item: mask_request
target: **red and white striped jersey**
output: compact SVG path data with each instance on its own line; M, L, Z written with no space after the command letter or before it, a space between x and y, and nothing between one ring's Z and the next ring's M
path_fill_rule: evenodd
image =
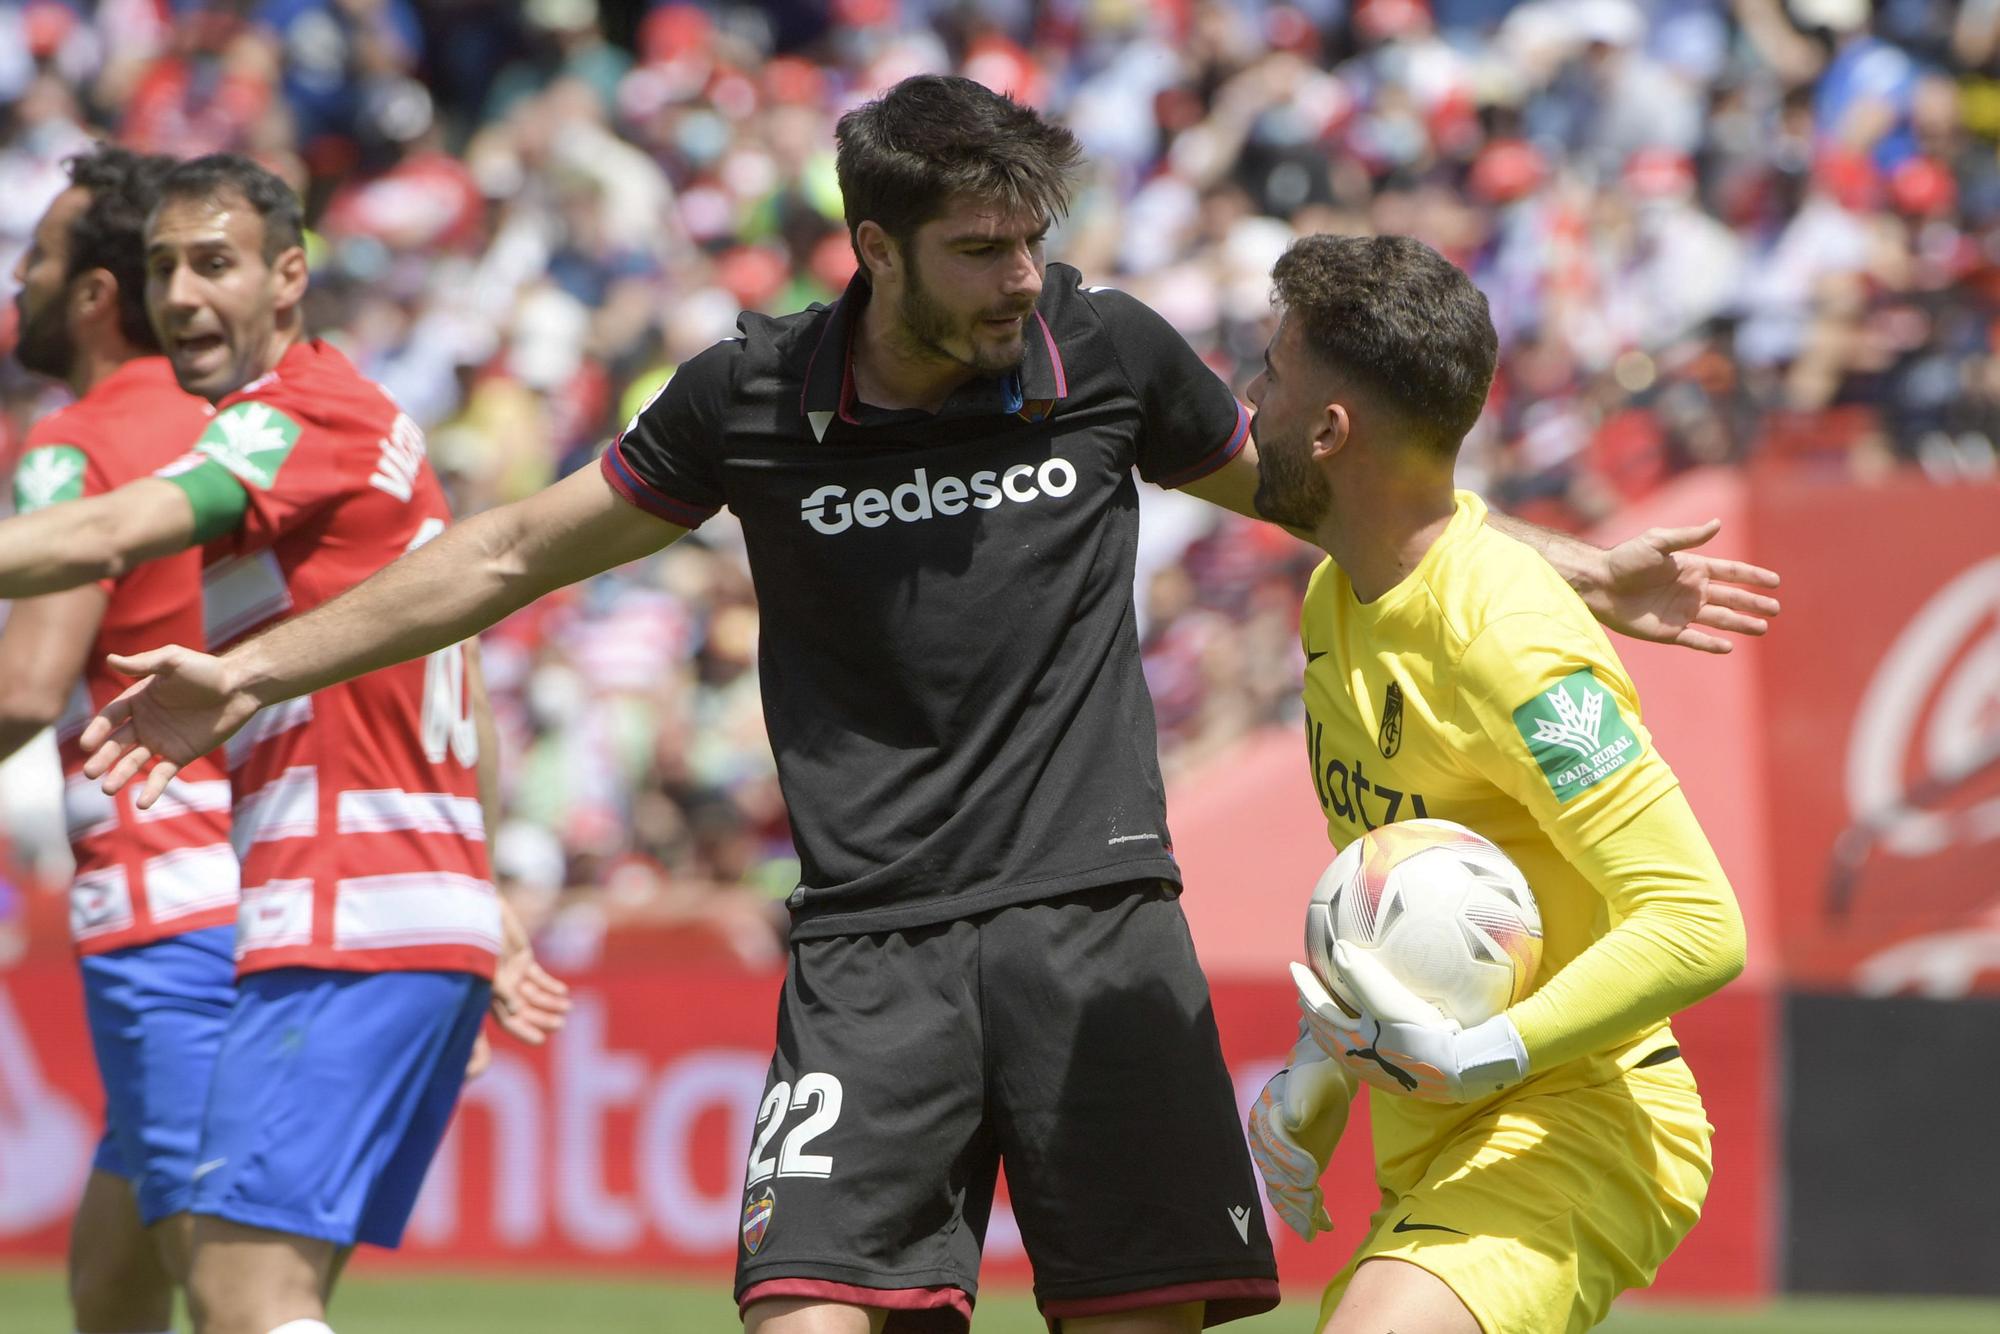
M78 953L96 954L233 922L237 912L238 868L228 840L229 785L218 759L208 756L186 767L152 809L140 812L133 804L134 787L114 797L83 776L79 734L96 711L131 683L106 665L107 654L138 652L168 641L202 646L201 553L192 550L144 564L104 586L108 599L86 666L55 729L65 785L63 805L77 870L70 891L70 928ZM148 475L181 452L202 432L212 412L207 403L180 390L165 358L143 357L128 362L97 383L81 400L44 418L30 430L14 480L15 507L21 512L108 491Z
M240 972L295 966L356 971L439 969L491 975L500 942L499 906L492 888L475 769L478 748L460 645L374 673L259 712L224 749L234 796L232 836L243 871L237 945ZM290 348L274 371L225 399L192 453L174 469L225 467L248 494L248 508L234 532L209 544L205 583L208 641L219 648L277 619L311 611L443 530L450 516L418 426L336 349L315 339Z

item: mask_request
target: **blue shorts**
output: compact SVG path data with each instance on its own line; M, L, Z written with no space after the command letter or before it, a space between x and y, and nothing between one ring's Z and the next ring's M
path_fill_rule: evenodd
M245 975L213 1077L191 1211L348 1247L358 1241L397 1247L427 1170L452 1115L491 991L488 981L454 972L357 973L289 967Z
M142 1221L148 1225L187 1209L211 1075L235 997L234 926L217 926L80 959L86 1015L106 1100L105 1129L93 1166L132 1182Z

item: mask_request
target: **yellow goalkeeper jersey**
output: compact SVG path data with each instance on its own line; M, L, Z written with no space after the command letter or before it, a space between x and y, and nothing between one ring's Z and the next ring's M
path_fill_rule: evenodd
M1624 892L1637 881L1678 882L1679 899L1734 901L1693 819L1637 821L1652 806L1685 812L1675 777L1643 725L1634 687L1603 632L1574 592L1536 552L1485 525L1485 503L1462 491L1447 528L1410 575L1371 604L1358 603L1346 573L1329 559L1313 575L1302 611L1308 751L1315 788L1336 849L1386 822L1430 816L1460 822L1496 843L1516 861L1536 895L1545 932L1537 990L1612 929L1646 891ZM1663 1016L1632 1030L1560 1034L1570 1016L1535 1015L1533 996L1511 1011L1531 1056L1529 1080L1481 1102L1448 1106L1383 1095L1371 1099L1379 1164L1428 1153L1456 1125L1499 1100L1602 1082L1673 1041ZM1585 873L1597 845L1629 825L1652 832L1638 842L1640 865L1659 863L1662 877L1610 876L1623 884L1595 884ZM1594 960L1599 968L1651 968L1653 937L1675 934L1648 929L1639 950ZM1579 1041L1597 1044L1544 1069L1537 1051L1577 1047Z

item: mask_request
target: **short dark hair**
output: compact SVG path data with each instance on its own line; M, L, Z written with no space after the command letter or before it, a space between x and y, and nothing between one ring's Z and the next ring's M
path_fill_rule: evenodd
M159 188L160 201L188 199L211 201L235 194L254 208L262 219L264 236L262 251L265 262L273 261L284 251L303 244L304 231L303 214L297 195L282 178L243 155L219 152L181 162L166 175Z
M1043 119L1037 112L962 76L919 75L900 81L879 98L844 114L836 125L836 170L844 201L845 218L859 259L858 230L863 221L874 221L904 246L923 224L941 215L951 197L964 195L993 200L1011 212L1035 213L1053 222L1067 215L1075 172L1082 159L1081 145L1067 128Z
M104 142L91 151L69 157L64 163L72 185L89 193L89 203L73 220L69 229L66 279L98 268L109 272L117 284L119 330L127 342L147 350L157 350L158 343L146 313L143 231L146 219L156 201L160 182L175 162L165 155L145 155Z
M1289 248L1273 268L1273 300L1301 329L1305 346L1331 373L1345 378L1406 419L1413 433L1439 452L1454 453L1483 410L1497 361L1497 336L1484 295L1463 272L1424 243L1405 236L1352 237L1321 234L1304 237Z

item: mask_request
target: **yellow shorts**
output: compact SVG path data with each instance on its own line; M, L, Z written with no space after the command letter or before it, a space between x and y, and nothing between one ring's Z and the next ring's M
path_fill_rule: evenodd
M1383 1206L1371 1221L1371 1233L1323 1297L1318 1328L1325 1328L1358 1264L1388 1256L1418 1265L1447 1283L1489 1334L1554 1334L1591 1329L1606 1317L1617 1294L1647 1284L1698 1219L1712 1170L1710 1127L1687 1065L1675 1060L1629 1071L1605 1084L1525 1097L1501 1104L1461 1127L1434 1157L1401 1180L1381 1179Z

